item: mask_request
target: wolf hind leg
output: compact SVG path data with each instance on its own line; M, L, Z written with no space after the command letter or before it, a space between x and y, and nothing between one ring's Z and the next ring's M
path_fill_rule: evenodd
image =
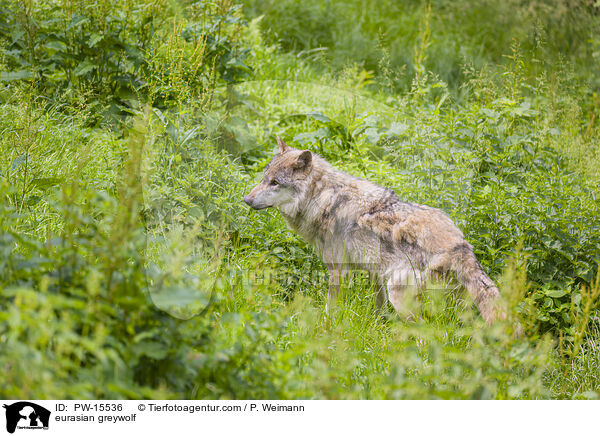
M499 288L485 272L477 260L473 252L465 249L457 254L451 262L451 268L455 274L458 281L466 288L476 305L484 320L489 324L491 324L498 319L504 319L506 316L498 305L500 294Z
M386 277L386 285L388 297L391 304L399 315L408 319L414 319L420 310L417 299L418 292L425 287L425 275L420 271L416 271L410 268L392 270Z

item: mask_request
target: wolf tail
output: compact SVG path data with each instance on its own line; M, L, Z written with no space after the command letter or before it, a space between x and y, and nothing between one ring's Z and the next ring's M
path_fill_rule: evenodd
M484 271L471 249L458 250L453 262L453 269L456 274L457 279L467 290L473 299L481 314L485 321L490 324L496 320L505 318L505 314L498 305L499 289L496 285Z

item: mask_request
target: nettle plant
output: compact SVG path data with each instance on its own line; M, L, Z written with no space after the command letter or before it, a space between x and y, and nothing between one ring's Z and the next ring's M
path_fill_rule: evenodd
M1 0L0 7L4 12L0 18L0 42L4 49L4 62L7 68L0 76L0 82L29 81L43 94L63 102L67 99L84 101L97 107L99 113L108 113L114 116L127 114L131 108L138 108L140 100L160 106L168 106L207 94L214 88L216 79L221 78L227 82L234 82L247 75L250 71L244 62L248 52L239 45L239 27L243 25L237 7L227 0L199 2L185 2L178 8L175 2L160 0L155 2L102 0L91 2L70 2Z

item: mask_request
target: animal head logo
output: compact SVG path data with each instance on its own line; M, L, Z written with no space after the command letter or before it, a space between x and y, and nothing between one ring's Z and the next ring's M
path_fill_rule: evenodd
M6 410L6 428L9 433L14 433L17 427L20 429L48 429L50 416L50 411L34 403L24 401L20 401L9 405L2 405Z

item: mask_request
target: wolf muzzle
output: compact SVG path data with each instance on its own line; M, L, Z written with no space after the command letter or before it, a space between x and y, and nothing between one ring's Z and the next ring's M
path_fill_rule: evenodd
M244 201L247 205L256 210L259 210L267 208L269 206L258 204L257 205L253 198L249 197L251 196L249 195L244 198Z

